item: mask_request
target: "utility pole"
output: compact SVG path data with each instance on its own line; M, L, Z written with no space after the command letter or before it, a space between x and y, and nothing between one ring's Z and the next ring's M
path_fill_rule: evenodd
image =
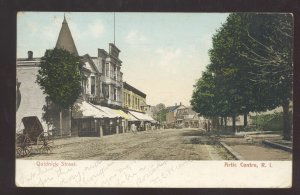
M114 46L115 44L115 11L114 13Z

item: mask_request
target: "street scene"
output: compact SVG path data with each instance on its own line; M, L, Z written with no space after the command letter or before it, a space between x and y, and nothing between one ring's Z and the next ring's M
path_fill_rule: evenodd
M222 160L292 161L293 150L293 17L289 14L238 13L207 14L201 13L75 13L42 12L18 12L16 75L16 158L24 160Z

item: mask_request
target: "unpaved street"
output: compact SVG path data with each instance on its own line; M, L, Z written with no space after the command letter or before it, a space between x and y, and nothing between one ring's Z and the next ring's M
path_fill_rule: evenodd
M23 159L35 159L44 160L48 159L59 160L221 160L232 159L232 157L221 147L208 137L201 135L202 131L195 129L166 129L162 130L158 130L139 132L137 134L129 133L100 137L78 137L55 140L55 146L50 154L42 154L34 153Z

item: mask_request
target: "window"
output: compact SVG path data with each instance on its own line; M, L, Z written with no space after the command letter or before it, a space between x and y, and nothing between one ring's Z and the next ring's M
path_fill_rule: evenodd
M137 98L135 96L135 106L137 110Z
M117 73L116 71L117 77L117 81L121 81L120 77L121 78L120 72L120 68L117 68Z
M105 74L105 62L106 61L102 60L102 65L101 63L102 67L102 74Z
M108 85L107 85L104 83L102 83L102 86L103 94L105 98L109 98L109 92Z
M87 81L85 79L83 82L83 94L86 94L87 88Z
M95 95L95 76L91 76L91 94L94 95Z
M127 97L125 92L123 92L123 101L125 105L127 102Z
M102 89L101 85L102 87L102 83L103 82L99 81L100 79L98 80L99 82L99 84L97 85L99 92L98 94L101 94L102 93Z
M105 66L105 76L108 77L109 77L109 63L106 63Z
M128 94L128 105L130 106L131 105L130 94Z
M118 67L114 66L114 71L113 76L115 77L113 77L116 81L117 77L117 68Z
M87 79L85 83L87 84L85 84L86 88L86 92L89 93L89 79Z
M110 78L114 79L114 75L115 65L111 64L110 71Z
M114 91L113 98L116 102L117 100L117 88L114 88Z

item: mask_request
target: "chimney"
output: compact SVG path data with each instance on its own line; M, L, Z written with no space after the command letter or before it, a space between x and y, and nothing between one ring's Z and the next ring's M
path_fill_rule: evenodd
M180 102L180 107L182 104L182 102Z
M175 103L175 106L177 106L177 103Z
M33 58L33 52L32 51L28 51L28 60L32 60Z

